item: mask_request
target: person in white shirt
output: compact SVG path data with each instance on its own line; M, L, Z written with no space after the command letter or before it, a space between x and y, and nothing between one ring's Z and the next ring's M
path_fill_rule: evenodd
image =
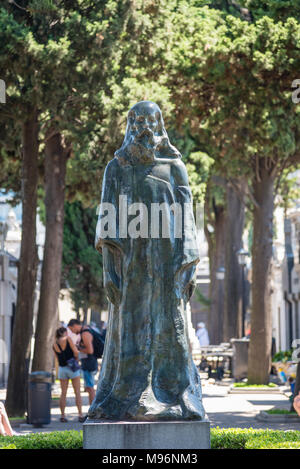
M79 335L75 333L67 326L66 325L67 333L67 334L71 339L75 345L78 345L80 341L80 335Z
M203 322L201 322L197 324L197 329L196 334L197 336L201 347L210 345L209 344L209 339L208 332Z

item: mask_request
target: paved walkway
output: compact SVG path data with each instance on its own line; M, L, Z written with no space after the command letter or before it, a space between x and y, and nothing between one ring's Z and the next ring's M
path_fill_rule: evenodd
M65 415L68 421L65 424L59 421L61 415L59 405L60 385L56 383L52 386L51 421L49 425L44 425L43 427L37 428L25 423L15 423L11 420L12 427L19 433L29 433L48 432L70 430L82 430L82 423L78 422L78 417L77 408L75 402L75 397L72 386L70 381L68 389L66 404ZM81 392L82 402L82 411L83 415L86 415L89 409L88 394L84 391L82 382ZM5 402L6 394L6 389L0 389L0 401Z
M203 400L204 406L210 420L212 427L218 426L221 428L264 428L286 430L300 430L300 417L298 422L289 423L261 422L254 418L262 411L270 410L274 407L289 410L290 408L290 402L286 394L282 393L269 393L251 394L247 393L239 394L229 394L229 385L225 386L221 384L212 384L205 382L203 388ZM282 391L286 390L283 387Z
M229 391L230 382L213 383L211 380L202 380L203 392L203 401L205 409L211 422L212 427L218 426L221 428L265 428L285 430L300 430L300 417L299 422L283 423L278 423L260 422L254 417L262 410L268 410L274 407L285 409L289 409L290 405L287 395L283 393L241 394L230 394ZM78 422L77 412L73 390L70 384L68 389L66 415L68 423L60 423L59 395L60 393L59 384L54 384L52 391L51 423L40 428L35 428L31 425L24 424L18 425L13 425L17 432L24 433L49 432L67 430L82 430L82 423ZM86 414L89 408L88 399L88 395L82 389L83 409L83 413ZM0 400L5 401L6 393L6 389L0 389Z

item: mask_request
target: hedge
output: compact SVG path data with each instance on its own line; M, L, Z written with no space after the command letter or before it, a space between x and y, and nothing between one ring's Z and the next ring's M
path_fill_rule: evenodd
M5 449L3 448L11 445L15 445L17 449L82 449L83 445L83 435L81 430L81 432L73 430L74 431L59 431L47 433L37 433L28 435L20 436L14 436L10 437L6 436L0 436L0 449Z
M221 429L218 427L211 429L211 449L259 449L292 448L300 448L300 431L285 431L265 429L255 429L251 428L247 429L235 428Z
M233 384L234 389L235 388L256 388L261 389L279 387L274 383L263 384L248 384L248 382L237 382Z
M291 411L286 409L274 408L276 409L271 409L264 411L268 414L273 415L291 415L295 416L298 414L294 411Z
M286 431L263 429L252 429L230 428L222 429L218 427L211 429L211 449L280 449L300 449L300 431ZM82 431L60 431L48 433L37 433L29 435L8 437L0 436L0 449L82 449L83 445L83 436Z

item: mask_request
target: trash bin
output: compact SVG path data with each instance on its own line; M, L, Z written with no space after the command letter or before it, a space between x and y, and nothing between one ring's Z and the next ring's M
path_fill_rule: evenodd
M51 402L51 373L43 371L37 371L29 374L28 393L28 402L27 423L31 424L36 427L40 427L51 422L51 414L50 410Z
M237 381L247 378L248 372L248 351L250 339L246 338L238 339L233 338L235 339L231 339L232 349L233 347L232 370L232 374L233 378Z

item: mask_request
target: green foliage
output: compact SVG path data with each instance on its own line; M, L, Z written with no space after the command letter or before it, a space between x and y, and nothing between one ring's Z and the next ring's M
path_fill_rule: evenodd
M194 294L195 294L196 300L200 303L205 306L209 306L211 303L209 299L205 297L200 290L196 287Z
M211 449L259 449L300 448L300 431L283 431L264 429L255 429L251 428L247 429L234 428L224 429L216 428L211 428Z
M195 152L191 152L187 158L187 163L186 165L189 176L189 182L191 189L194 201L204 203L206 187L210 172L210 168L214 162L206 153L199 151Z
M256 435L248 439L245 445L245 449L300 449L300 436L299 432L295 431L276 431L268 430L260 435Z
M300 167L300 108L292 102L292 82L298 76L300 65L300 26L299 19L290 2L289 15L281 22L276 14L258 15L254 21L242 15L233 15L226 9L221 11L195 2L181 1L177 9L169 13L173 27L168 33L168 44L164 54L168 75L166 82L171 92L171 100L175 103L178 115L176 122L179 127L189 126L189 134L199 142L199 148L215 160L213 176L221 174L224 180L243 179L248 205L251 210L254 224L252 250L253 254L261 248L262 239L256 239L258 233L272 232L273 206L273 191L267 192L268 183L277 188L284 169L293 170ZM255 353L250 354L248 373L253 382L265 382L268 374L268 358L267 337L269 329L268 318L269 305L267 301L260 303L257 293L263 277L267 289L269 280L267 265L271 262L272 234L264 242L266 255L263 264L261 255L253 255L253 284L254 298L252 311L253 323L258 325L260 320L265 326L252 327L251 345L259 339L266 352L266 359L262 361L258 353L258 347L254 347ZM218 213L214 195L208 186L205 224L214 227L214 214ZM213 259L215 230L213 234L209 233L210 259ZM269 198L268 213L260 216L265 202ZM255 361L261 364L260 370L254 365ZM224 202L219 212L223 216ZM264 330L264 336L257 330Z
M268 413L266 414L275 415L296 415L298 414L294 411L290 411L286 409L271 409L264 412Z
M213 225L208 215L215 209L224 206L224 188L216 183L216 175L225 179L244 176L248 187L248 195L253 203L253 183L259 180L263 170L277 176L285 208L289 198L296 196L291 180L284 177L279 181L283 171L299 166L300 144L299 132L300 108L291 101L291 84L300 70L300 0L247 0L241 1L169 0L104 1L74 0L63 2L56 0L23 0L21 9L13 2L2 2L0 9L0 69L7 86L8 103L0 112L0 131L1 185L7 190L12 188L20 195L20 127L32 109L39 108L39 136L42 156L45 135L51 126L63 133L66 140L72 143L72 156L68 162L66 192L69 201L78 201L84 206L96 206L100 197L100 181L106 164L121 143L125 129L127 109L136 101L146 99L157 101L162 108L167 126L173 128L169 135L174 135L187 165L194 201L203 202L206 189L209 185L207 221ZM101 272L99 257L93 248L92 236L86 234L86 226L76 229L76 215L82 225L81 208L77 216L74 209L73 222L66 229L64 255L64 279L72 287L74 303L79 307L100 303L95 292L102 286L93 281ZM41 157L40 171L43 176L43 162ZM245 12L239 3L251 12ZM74 257L83 253L85 258ZM86 248L91 242L91 252Z
M4 449L3 446L14 446L18 449L82 449L82 431L65 431L61 432L57 431L58 432L44 433L39 433L23 436L0 436L0 447Z
M278 205L284 208L285 215L288 209L296 206L297 202L300 198L300 186L297 178L294 174L287 170L283 172L279 187L279 192Z
M300 448L300 431L287 431L287 432L275 430L230 428L222 429L218 427L211 429L211 449L259 449ZM0 436L0 449L15 449L11 447L18 449L82 449L83 443L83 436L82 431L61 431L63 432L38 433L26 436L11 437L7 437Z
M40 172L43 177L43 161L44 139L47 131L54 129L62 133L73 149L72 156L69 160L65 194L70 201L77 200L95 204L99 197L99 182L106 164L120 144L125 130L125 116L130 106L141 99L156 100L163 108L167 117L172 111L168 90L160 78L156 79L152 73L156 61L151 58L162 45L159 39L165 15L159 14L166 9L164 0L160 5L155 1L118 2L113 0L94 2L87 0L71 0L66 3L58 0L24 0L20 9L15 2L2 3L0 9L0 61L1 79L5 80L7 88L7 105L0 108L0 133L1 138L0 153L2 164L2 177L4 188L8 183L20 190L19 178L20 172L20 126L35 107L39 109L39 134L41 157ZM15 165L8 165L7 159L12 156L17 160Z
M95 234L97 219L96 208L84 208L80 202L65 203L65 216L63 246L62 273L62 281L64 285L70 288L71 296L76 312L81 308L85 310L90 307L99 310L105 303L104 292L102 282L102 256L95 250L94 243Z
M189 123L190 133L202 143L210 157L214 158L223 175L231 177L247 176L251 187L252 181L259 177L259 171L264 167L271 172L281 174L282 168L291 166L299 161L299 140L298 133L300 118L300 109L291 102L291 83L298 73L300 61L298 52L300 43L299 24L295 17L289 19L284 23L264 15L255 24L227 14L222 15L215 10L193 5L189 7L182 1L177 11L172 13L174 28L168 36L168 48L165 56L171 69L168 82L171 92L171 97L185 123Z
M236 428L222 429L218 427L211 429L211 449L244 449L249 436L260 434L260 430L256 431L252 429L244 429Z
M272 441L266 441L258 440L258 439L253 442L255 445L253 449L300 449L300 442L291 441L287 441L281 442L270 440ZM249 445L250 446L245 449L252 449L249 444Z
M264 16L269 16L281 21L283 21L292 16L300 19L300 0L241 0L240 3L248 8L251 12L254 19L254 21Z
M292 358L293 349L286 351L280 351L275 354L272 359L273 362L283 362L290 361Z
M168 124L176 123L178 128L188 128L191 136L201 143L195 146L187 161L194 198L203 200L207 169L198 156L206 154L217 161L222 171L236 176L245 173L250 176L257 171L257 155L263 158L268 167L282 162L298 150L297 130L299 121L299 108L290 101L290 86L299 68L299 29L298 24L299 2L269 0L262 2L248 0L243 4L257 15L257 22L244 21L238 2L218 0L214 1L136 1L133 8L131 2L106 1L98 3L72 1L66 6L57 0L23 1L24 11L10 2L0 10L0 39L3 46L0 56L0 67L4 72L9 100L9 110L13 112L14 120L23 121L28 105L39 107L42 134L49 124L57 126L73 144L73 157L68 162L67 193L70 200L88 201L91 193L96 200L96 187L94 180L100 181L105 165L122 139L128 107L140 99L156 100L163 109ZM278 21L282 8L288 13L286 23ZM90 182L91 172L95 177Z
M233 387L238 388L250 388L248 389L255 388L260 388L258 389L265 388L271 388L276 387L278 386L274 383L269 383L265 385L257 384L249 384L246 382L237 382L233 384Z

